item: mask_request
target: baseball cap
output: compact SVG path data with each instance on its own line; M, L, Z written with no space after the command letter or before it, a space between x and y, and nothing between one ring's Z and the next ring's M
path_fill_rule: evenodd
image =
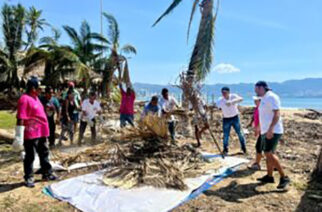
M40 85L38 78L33 76L34 77L32 77L27 81L27 85L26 85L28 89L31 89L33 87L36 89L38 89Z
M255 86L260 87L262 87L266 89L267 90L271 90L271 87L270 89L267 83L268 82L262 81L258 81L255 85Z
M71 80L69 83L68 81L68 87L73 87L74 89L75 85Z

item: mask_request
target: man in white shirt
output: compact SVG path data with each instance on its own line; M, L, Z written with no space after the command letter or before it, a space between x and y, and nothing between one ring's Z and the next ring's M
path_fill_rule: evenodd
M172 142L173 141L175 141L175 119L173 115L171 114L177 106L178 108L179 106L179 105L177 101L174 97L169 95L169 92L167 88L163 88L161 93L161 97L159 102L162 112L162 114L168 118L169 120L168 122L169 126L169 130Z
M95 92L91 92L88 99L84 100L84 101L82 105L82 110L80 127L79 136L79 140L78 142L80 146L84 135L85 129L86 131L87 124L89 124L91 129L91 136L92 142L95 142L96 140L96 121L95 119L96 115L101 113L101 108L100 104L96 99L96 94Z
M290 179L286 176L281 166L278 158L275 153L278 143L283 133L283 126L281 117L280 112L281 105L280 98L276 94L272 92L267 83L263 81L258 81L255 86L255 91L258 96L261 97L261 102L259 108L260 129L261 133L262 143L262 149L265 153L267 165L267 175L256 180L266 183L274 183L273 172L274 168L276 168L280 175L280 181L277 187L279 189L283 189L290 183Z
M243 101L243 98L239 96L236 94L232 94L230 93L230 89L228 87L224 87L221 89L222 95L223 96L219 98L216 104L218 108L222 109L223 119L223 135L224 133L223 144L224 154L227 155L228 153L229 139L231 127L233 127L238 136L240 143L241 148L244 153L246 153L247 152L246 147L246 142L242 131L239 117L238 104Z

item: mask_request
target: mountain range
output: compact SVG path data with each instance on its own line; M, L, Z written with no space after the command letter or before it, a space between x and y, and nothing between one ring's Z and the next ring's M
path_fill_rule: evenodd
M275 82L268 82L271 89L282 97L296 97L300 98L317 97L322 97L322 78L305 78L307 79L295 80L290 80L279 83ZM240 83L238 84L212 84L214 85L205 84L202 89L203 94L209 96L213 96L217 97L220 95L220 91L223 86L227 86L230 87L231 91L245 97L250 97L254 95L254 83ZM149 96L155 94L159 94L162 88L168 88L170 92L177 96L181 95L181 90L175 86L169 85L148 84L144 83L134 83L134 87L136 91L139 95L145 96Z

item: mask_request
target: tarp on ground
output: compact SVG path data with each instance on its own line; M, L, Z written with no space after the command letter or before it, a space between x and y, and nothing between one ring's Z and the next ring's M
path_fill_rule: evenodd
M188 200L197 196L202 192L202 188L206 190L224 177L234 169L238 168L241 165L248 162L248 160L236 157L226 157L224 160L220 157L214 157L213 160L221 160L225 165L224 167L216 171L210 171L205 175L196 178L186 179L185 182L188 186L188 189L184 191L146 186L125 190L127 189L108 187L102 183L103 171L100 171L69 179L51 185L46 188L47 193L53 197L69 203L80 210L86 212L156 212L154 211L162 212L168 211Z

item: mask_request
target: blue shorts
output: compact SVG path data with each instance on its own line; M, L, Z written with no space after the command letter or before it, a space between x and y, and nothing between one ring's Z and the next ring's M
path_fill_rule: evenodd
M78 123L79 121L79 113L73 113L72 120L74 123Z

